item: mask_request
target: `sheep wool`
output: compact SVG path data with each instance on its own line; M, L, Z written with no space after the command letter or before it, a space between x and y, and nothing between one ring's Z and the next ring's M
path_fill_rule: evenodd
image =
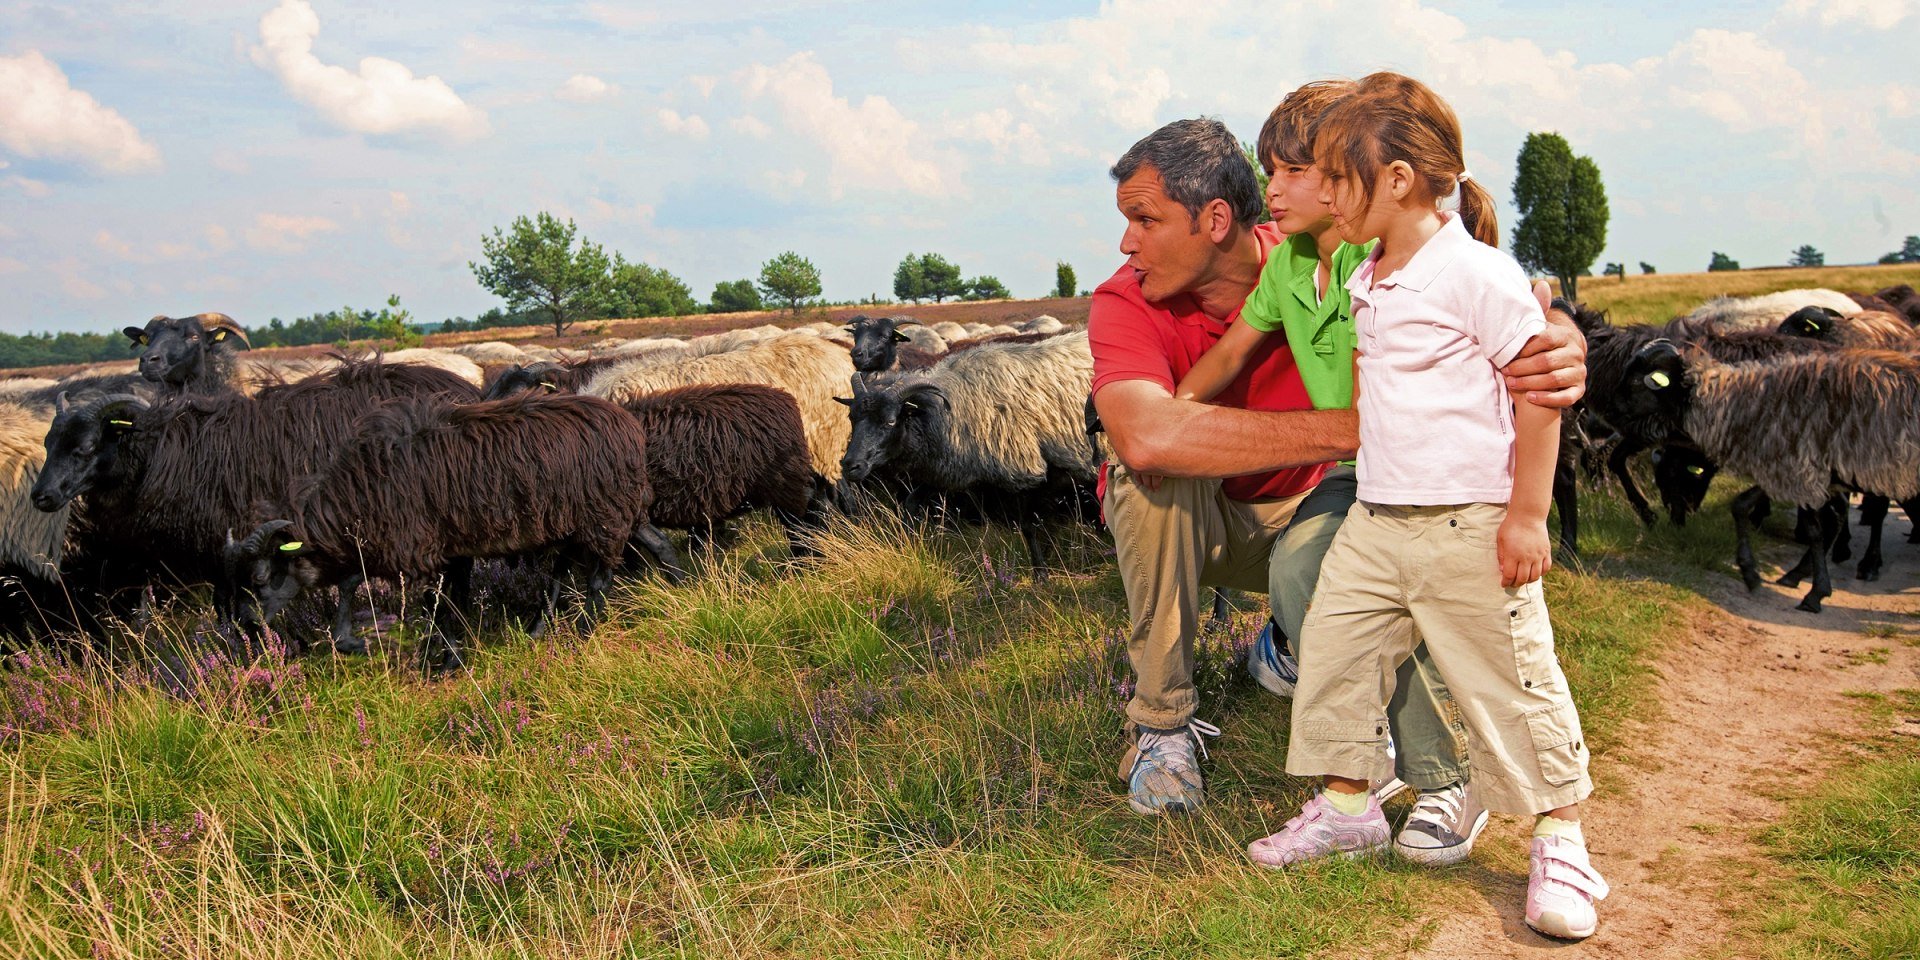
M950 456L942 471L956 488L984 484L1019 490L1043 484L1052 470L1061 470L1081 481L1092 482L1099 468L1085 434L1084 407L1093 377L1093 363L1087 333L1079 332L1030 343L986 345L950 356L928 372L926 378L942 387L952 408Z
M49 513L38 511L28 497L46 457L43 440L52 421L51 410L40 411L12 403L0 403L0 572L24 572L51 582L58 579L66 532L68 507Z

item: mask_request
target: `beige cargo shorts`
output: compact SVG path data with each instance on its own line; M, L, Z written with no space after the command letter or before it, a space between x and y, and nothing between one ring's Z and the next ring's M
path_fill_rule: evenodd
M1468 734L1471 781L1482 802L1493 811L1532 815L1576 803L1591 793L1587 753L1577 713L1555 655L1552 630L1539 581L1510 589L1501 585L1494 538L1506 512L1501 504L1412 507L1381 505L1355 502L1326 556L1302 632L1309 638L1326 631L1328 638L1311 640L1317 656L1303 663L1295 697L1287 767L1289 774L1374 779L1386 766L1387 716L1397 666L1424 640L1433 663L1458 704Z

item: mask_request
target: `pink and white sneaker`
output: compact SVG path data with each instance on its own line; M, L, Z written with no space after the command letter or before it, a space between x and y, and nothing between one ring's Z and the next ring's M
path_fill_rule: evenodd
M1303 807L1301 814L1290 820L1279 832L1255 841L1248 846L1248 855L1257 865L1280 868L1332 855L1353 857L1380 850L1388 844L1391 830L1377 797L1370 795L1366 811L1358 816L1344 816L1320 793L1316 793Z
M1592 935L1598 925L1594 902L1608 897L1609 886L1591 864L1585 846L1562 837L1533 837L1530 850L1530 869L1524 919L1529 927L1544 935L1565 940L1581 940Z

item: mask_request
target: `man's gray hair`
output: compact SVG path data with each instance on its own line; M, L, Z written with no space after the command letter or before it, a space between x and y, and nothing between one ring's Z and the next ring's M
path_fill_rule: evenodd
M1227 203L1237 224L1251 227L1257 220L1264 204L1254 171L1240 144L1219 119L1205 117L1171 122L1136 143L1115 163L1110 172L1116 182L1125 182L1143 167L1151 167L1159 174L1166 194L1197 219L1203 207L1217 198Z

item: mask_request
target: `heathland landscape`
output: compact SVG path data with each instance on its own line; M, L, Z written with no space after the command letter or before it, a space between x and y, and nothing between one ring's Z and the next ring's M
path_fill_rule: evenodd
M1639 520L1608 475L1581 470L1579 556L1562 555L1546 578L1559 654L1579 701L1596 777L1594 853L1615 883L1601 936L1569 949L1530 934L1511 910L1527 869L1517 843L1488 844L1465 865L1437 871L1366 858L1283 872L1250 867L1242 847L1292 815L1310 788L1282 772L1289 708L1247 679L1243 659L1266 613L1263 597L1239 594L1198 645L1203 716L1223 730L1207 762L1209 804L1190 817L1134 817L1115 774L1128 682L1125 603L1109 537L1092 521L1055 524L1049 574L1040 575L1015 528L879 496L822 509L803 541L761 513L675 545L687 575L678 585L657 571L617 579L597 624L560 617L538 637L500 609L540 593L528 565L482 564L473 576L482 611L460 668L423 674L420 655L445 602L417 580L361 588L353 629L366 653L337 653L322 639L331 610L296 606L258 646L218 634L215 609L197 592L160 603L135 644L17 643L0 669L0 944L23 957L624 957L1009 956L1030 957L1521 956L1558 948L1601 957L1914 957L1920 931L1920 551L1898 506L1886 521L1884 572L1866 581L1840 562L1821 613L1795 609L1804 588L1741 585L1728 506L1747 482L1723 472L1685 526ZM497 340L562 364L630 342L811 325L822 341L857 314L910 313L922 326L1031 323L1053 333L1085 325L1088 300L1073 297L581 322L560 338L543 326L429 335L419 349L440 352ZM1587 278L1578 293L1617 327L1663 322L1708 300L1813 288L1865 293L1920 283L1920 266L1896 265ZM1778 504L1757 541L1768 580L1800 558L1791 509ZM243 352L258 363L323 359L321 348ZM1488 834L1511 839L1525 827L1509 817ZM20 371L50 380L75 369Z

